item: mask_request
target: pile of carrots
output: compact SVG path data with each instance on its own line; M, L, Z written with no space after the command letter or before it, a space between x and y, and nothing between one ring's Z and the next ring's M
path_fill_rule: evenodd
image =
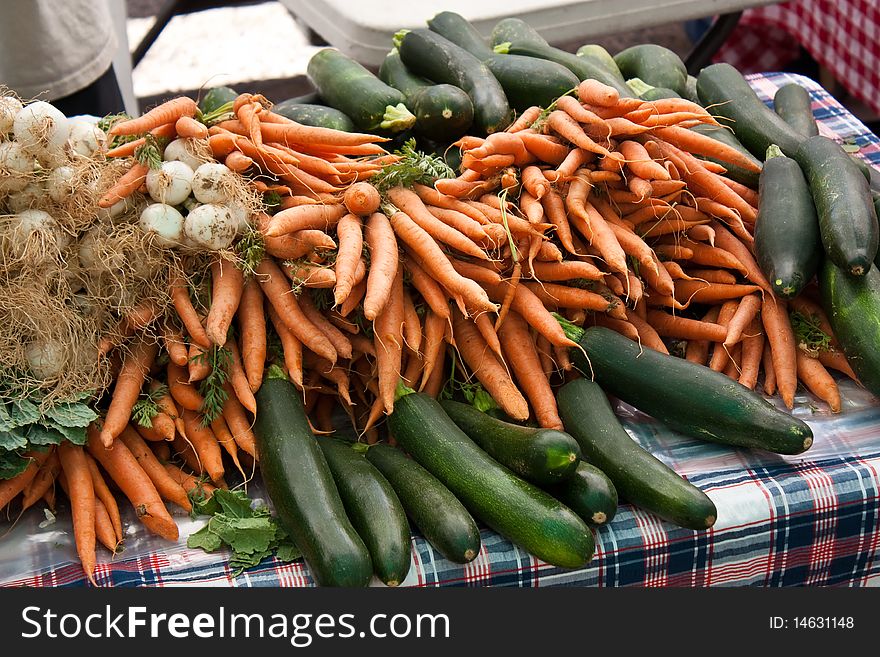
M153 533L174 541L178 532L164 502L189 510L191 493L225 485L224 453L243 474L259 463L251 426L258 409L254 397L270 364L280 367L301 390L315 430L332 433L334 409L340 404L365 440L375 443L383 416L392 412L398 382L432 395L483 389L511 419L562 429L553 387L576 376L557 314L580 326L603 325L663 353L674 343L682 357L709 366L754 389L762 372L764 393L777 392L791 409L799 380L837 412L841 401L829 367L854 378L811 291L788 303L777 297L756 264L752 247L758 193L725 177L725 168L703 157L756 170L738 151L686 128L716 121L704 108L681 98L650 101L628 98L591 79L546 108L530 107L504 132L459 140L463 155L460 176L406 186L385 186L382 173L399 159L382 149L383 138L301 125L274 114L263 98L242 93L233 105L235 117L209 127L195 122L195 103L178 98L114 129L117 134L185 134L205 141L213 155L274 201L272 210L254 215L249 250L213 254L209 272L181 271L168 288L169 311L128 318L128 343L103 345L104 354L125 353L102 420L91 425L86 448L67 445L38 456L23 475L0 483L0 509L22 492L26 507L48 494L56 478L70 497L78 550L90 578L95 566L95 539L113 551L122 539L118 508L104 478L109 477L134 506L141 521ZM788 315L794 310L827 336L819 350L799 343ZM104 199L113 202L137 191L142 170L137 162ZM148 426L132 414L144 399L151 403ZM207 295L192 287L195 274L202 276ZM130 147L108 155L131 155Z

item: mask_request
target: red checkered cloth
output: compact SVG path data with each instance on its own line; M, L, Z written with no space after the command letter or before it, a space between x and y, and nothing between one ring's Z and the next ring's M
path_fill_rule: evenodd
M829 71L851 95L868 104L875 112L880 113L880 0L794 0L789 2L751 9L744 12L739 24L715 57L715 61L729 62L743 72L782 70L797 57L800 45L819 63Z

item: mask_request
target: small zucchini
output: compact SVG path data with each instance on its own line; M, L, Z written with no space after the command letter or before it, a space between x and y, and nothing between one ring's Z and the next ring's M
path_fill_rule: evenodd
M811 101L809 93L805 88L795 83L791 83L779 88L774 97L774 110L782 119L798 132L807 137L819 135L817 123L811 108Z
M601 469L580 459L573 474L562 482L551 486L545 486L545 490L574 511L591 527L597 527L611 522L616 514L618 503L618 493L612 481Z

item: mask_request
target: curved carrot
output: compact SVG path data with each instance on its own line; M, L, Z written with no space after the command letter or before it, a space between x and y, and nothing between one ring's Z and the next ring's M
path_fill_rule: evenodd
M90 582L94 583L94 572L96 564L95 503L95 493L91 477L83 448L63 440L58 447L58 454L65 477L70 500L74 534L77 551L84 570Z
M172 280L169 291L174 307L190 338L205 348L209 348L212 344L201 322L201 318L195 309L189 294L187 282L180 275L176 275Z
M337 226L337 234L339 242L336 259L334 266L336 274L336 284L334 290L334 304L339 305L343 303L350 293L355 283L355 271L360 260L363 248L363 235L362 222L356 214L347 214L341 218ZM371 189L376 190L372 186L368 185Z
M165 413L160 411L151 418L151 426L147 427L136 423L134 426L136 430L144 439L152 442L167 441L173 440L176 430L176 426L174 421L170 416Z
M167 101L144 114L140 117L116 123L108 132L109 136L126 135L135 135L147 132L160 125L175 122L182 116L192 117L196 115L198 107L195 101L185 96L181 96Z
M529 406L507 372L489 348L474 324L466 319L459 311L453 309L453 332L456 347L462 358L486 390L504 411L515 420L526 420L529 415Z
M100 499L95 497L95 532L97 540L115 555L120 542L116 536L110 516L106 508Z
M347 210L345 206L341 204L331 205L303 205L284 210L273 216L264 232L265 237L278 237L306 229L317 229L325 231L332 226L336 225L341 218L346 214Z
M243 272L230 261L225 261L221 258L217 258L211 263L212 283L212 293L211 306L205 321L206 334L214 345L221 345L226 342L228 332L241 300L244 283Z
M718 324L672 315L663 311L655 310L647 310L647 320L660 336L689 340L707 340L713 342L722 342L727 334L726 328Z
M428 275L412 256L406 255L404 259L404 267L410 278L411 285L419 292L434 314L444 319L449 318L448 296L434 279Z
M339 357L347 359L351 358L353 349L350 341L337 327L330 322L324 314L316 308L311 297L307 292L303 292L299 298L300 307L303 313L310 322L331 342Z
M125 358L117 378L112 397L100 434L103 444L108 448L112 445L114 440L123 430L130 420L132 409L137 400L143 385L158 353L158 345L144 337L140 337L135 343L130 353Z
M130 451L122 442L116 442L111 449L107 449L100 441L96 426L92 423L87 430L89 436L87 446L89 452L104 468L113 480L134 506L137 516L150 531L168 540L176 541L179 536L178 527L169 514L154 485Z
M120 439L133 455L149 478L162 498L176 504L188 512L192 511L192 506L183 488L171 479L152 451L134 429L129 425L120 435Z
M576 91L579 100L583 103L598 105L604 107L614 107L619 104L620 98L619 93L613 88L594 79L588 78L579 84Z
M337 352L330 342L305 316L299 306L287 280L277 265L268 258L264 258L256 268L256 274L265 295L274 308L280 318L288 328L300 341L304 345L319 355L334 363L337 358Z
M183 408L196 411L200 411L204 403L204 399L199 393L196 388L189 383L189 376L185 369L169 361L167 368L167 384L171 395L174 401Z
M726 337L723 342L726 347L730 347L740 341L743 336L743 332L752 322L757 315L761 308L761 299L759 295L755 294L743 297L740 302L735 313L728 324Z
M118 202L128 197L140 188L145 181L149 168L139 162L135 162L128 171L111 186L98 201L99 208L109 208Z
M424 320L423 358L422 375L419 391L423 391L432 376L435 368L439 366L442 371L442 359L445 347L445 335L448 324L448 305L447 307L447 316L443 317L430 310L426 314Z
M230 338L224 346L231 354L228 373L228 380L232 387L236 396L245 408L256 414L256 401L253 393L251 390L247 376L244 370L238 345L235 339Z
M208 135L208 129L206 125L196 120L190 116L182 115L175 123L175 129L178 136L184 138L203 139L207 139Z
M596 142L588 136L580 125L566 113L559 110L553 110L547 118L549 128L566 140L578 147L589 152L604 155L612 160L620 161L624 158L618 154L612 153L605 147Z
M516 119L507 129L508 132L515 133L525 129L532 125L542 112L542 108L535 106L531 106L522 112Z
M758 379L764 348L764 335L760 320L755 316L747 327L742 338L741 367L739 382L749 388L754 389Z
M163 467L172 479L180 485L189 495L193 495L195 499L209 499L217 488L214 485L200 478L185 472L177 466L167 462Z
M210 373L212 368L205 355L207 350L193 341L189 346L188 355L188 369L189 375L188 382L192 384L204 380Z
M223 406L223 416L238 446L256 460L259 460L256 448L256 441L244 408L234 394L231 394L231 387L227 381L224 386L228 396Z
M541 427L563 430L563 426L558 410L555 398L548 379L542 370L541 362L525 321L516 312L508 314L507 319L499 330L499 335L507 362L509 363L518 383L532 407L536 419Z
M379 397L387 414L393 411L395 391L401 374L401 364L403 348L403 338L402 329L404 321L404 311L402 267L399 263L394 275L388 299L373 324L379 391Z
M40 499L53 485L61 469L61 464L57 452L54 448L50 448L51 453L48 457L41 465L37 473L27 486L22 490L22 510L28 509Z
M841 401L838 386L833 378L818 359L812 357L801 349L797 349L797 373L799 378L812 393L827 403L833 413L839 413L841 409Z
M98 467L97 463L91 455L87 453L85 454L96 498L101 501L110 518L116 539L117 544L122 541L123 533L121 519L117 502L115 497L109 488Z
M254 394L259 389L262 381L267 351L267 331L262 292L258 282L251 277L245 282L237 314L240 337L242 365L250 388Z
M365 240L370 253L371 265L367 276L366 293L363 302L364 317L368 320L373 322L387 302L398 266L398 246L392 226L385 214L381 213L373 213L367 221L364 233Z
M183 410L183 418L187 431L187 437L205 471L214 483L222 485L225 472L223 466L221 449L216 437L209 426L203 426L198 415L194 411Z
M298 339L294 336L278 316L274 308L270 304L266 311L282 344L283 356L286 370L288 375L291 380L298 388L302 389L303 385L303 372L302 345Z

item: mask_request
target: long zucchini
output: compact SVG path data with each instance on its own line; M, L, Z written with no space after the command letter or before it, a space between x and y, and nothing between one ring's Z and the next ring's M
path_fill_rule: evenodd
M388 424L398 443L420 463L441 480L465 505L477 517L494 530L546 562L563 568L578 568L589 562L595 549L594 540L590 529L574 512L540 489L518 477L494 460L456 426L436 400L424 394L411 392L397 399Z
M339 110L351 118L358 129L367 131L380 130L398 132L411 128L417 118L406 107L404 94L380 80L361 64L332 48L325 48L313 55L307 66L307 72L321 97L330 106Z
M528 481L540 485L552 485L560 482L573 474L580 458L580 449L576 441L569 435L558 430L527 427L500 420L483 413L470 405L445 399L441 404L443 409L461 430L497 461Z
M721 373L686 360L641 347L627 338L609 329L596 326L583 330L566 322L562 324L568 336L576 341L583 350L572 349L573 363L583 372L592 374L605 391L629 403L678 432L709 441L743 447L757 448L782 454L799 454L808 449L813 443L812 431L804 422L776 408L758 394Z
M474 107L474 125L483 132L490 133L505 129L510 122L512 113L503 88L488 68L475 56L438 34L426 29L403 30L395 37L402 61L410 71L438 83L451 84L464 90L470 97Z
M368 549L375 573L387 586L397 586L405 579L411 564L411 544L410 531L404 510L392 487L379 471L348 443L332 438L325 438L318 441L332 473L348 516Z
M577 439L586 458L609 477L618 493L627 501L670 522L689 529L702 530L712 526L717 518L717 510L714 503L703 492L638 445L627 433L613 412L603 391L595 382L582 377L563 385L557 396L561 416L568 431Z
M757 262L776 293L783 298L792 298L800 294L803 287L813 280L822 258L822 247L817 216L809 186L797 162L783 155L775 148L775 156L768 156L760 175L758 218L754 229L754 245Z
M739 71L728 63L720 63L708 66L701 71L697 79L697 92L702 105L706 107L711 106L714 115L723 117L728 120L738 139L755 157L763 158L771 144L776 144L787 157L793 157L798 147L806 139L768 107L758 96Z
M279 378L267 378L256 393L257 411L254 428L262 475L270 498L282 523L302 553L318 585L350 587L367 585L373 572L369 551L349 520L326 460L312 432L298 390L291 382Z
M822 243L828 257L839 267L856 276L865 274L876 256L880 239L880 233L874 212L869 184L849 155L838 144L824 136L813 136L802 143L793 156L801 167L808 180L818 217Z

